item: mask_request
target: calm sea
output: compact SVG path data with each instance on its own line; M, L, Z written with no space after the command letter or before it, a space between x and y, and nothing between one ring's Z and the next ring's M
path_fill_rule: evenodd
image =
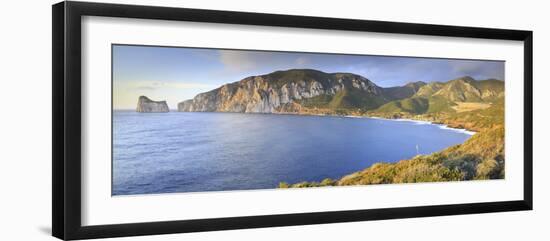
M223 113L138 113L131 111L115 111L113 115L113 195L214 191L276 188L280 182L320 181L325 178L337 178L368 167L377 162L393 162L412 157L418 154L428 154L465 141L471 136L467 133L421 122L384 120L380 119L314 116Z

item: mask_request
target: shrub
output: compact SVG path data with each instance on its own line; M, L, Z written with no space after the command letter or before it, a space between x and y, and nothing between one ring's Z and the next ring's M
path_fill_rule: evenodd
M504 166L500 164L497 160L493 159L488 159L481 162L477 165L477 170L476 174L475 179L495 179L504 178L503 174Z
M289 188L290 186L288 183L284 182L280 182L278 186L280 188Z
M334 186L336 183L336 181L332 179L328 178L327 178L323 180L322 180L320 184L320 186Z

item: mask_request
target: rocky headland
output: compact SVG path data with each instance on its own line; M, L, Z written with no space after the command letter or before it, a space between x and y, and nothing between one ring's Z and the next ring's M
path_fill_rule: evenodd
M218 112L341 115L379 117L393 119L408 119L421 120L444 124L450 127L472 130L478 132L466 142L429 155L420 155L413 158L392 163L377 163L370 167L337 179L309 180L299 183L290 184L282 182L279 187L305 187L396 183L452 181L504 178L504 81L493 79L477 80L467 76L451 80L427 83L419 81L396 87L381 87L362 76L350 73L327 73L310 69L294 69L256 76L251 76L239 81L223 85L210 91L196 95L193 99L178 103L178 112Z

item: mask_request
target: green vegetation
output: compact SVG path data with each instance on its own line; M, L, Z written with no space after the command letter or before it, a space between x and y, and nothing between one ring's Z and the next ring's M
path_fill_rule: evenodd
M433 94L433 96L439 96L443 97L448 100L452 101L475 102L482 102L483 100L480 91L477 87L477 82L470 77L464 77L458 79L452 80L446 83L440 90Z
M277 113L327 115L344 115L415 119L441 123L454 128L462 128L479 132L466 142L429 155L423 155L393 163L377 163L368 168L338 179L310 180L293 184L283 182L279 183L280 188L392 183L454 181L481 179L495 179L504 177L504 81L491 79L478 81L468 76L444 82L413 82L403 86L384 88L378 86L364 77L350 73L326 73L311 69L292 69L259 76L252 76L202 94L192 102L196 109L204 111Z
M367 111L365 115L372 116L376 116L386 118L413 118L418 115L434 115L446 114L448 115L455 112L453 108L456 104L452 101L440 96L421 97L417 96L400 100L395 100L385 104L376 109Z
M372 91L367 91L363 89L352 87L357 80L365 81L363 83L371 83L366 79L358 75L347 73L334 73L330 74L315 70L309 69L293 69L285 71L277 71L264 76L275 88L280 88L287 84L308 84L314 81L320 83L324 89L329 89L337 83L341 83L344 87L333 94L323 94L310 98L295 100L296 103L305 108L310 109L318 109L329 110L331 113L344 115L359 112L363 113L369 110L375 109L383 104L388 102L388 98L381 93L375 92L378 91L382 92L382 88L374 86Z
M444 84L439 82L432 82L421 87L415 94L417 96L423 97L427 97L431 96L438 91L444 86Z
M276 71L272 73L262 76L267 79L272 83L274 87L279 88L286 84L295 83L299 81L303 81L306 83L314 81L320 82L324 86L329 86L331 81L335 81L339 78L353 76L357 76L352 74L331 74L312 69L293 69L289 70L281 71Z
M403 99L411 97L417 93L419 89L420 89L427 84L426 83L421 81L417 81L419 82L414 82L406 84L405 86L393 87L386 88L384 89L384 93L389 99L393 99L395 100L399 99Z
M278 188L292 188L334 186L400 183L431 182L474 180L497 179L502 179L505 175L504 137L505 133L504 122L504 82L496 80L475 81L467 78L463 78L445 83L440 83L423 85L413 96L404 99L391 101L373 110L365 112L367 115L389 118L407 118L430 121L445 124L454 128L463 128L476 131L475 135L462 144L450 147L442 151L426 155L419 155L413 158L393 163L377 163L368 168L342 177L336 180L326 179L320 182L302 182L294 184L281 183ZM475 103L485 103L484 106L490 107L460 112L453 109L457 102L466 100ZM307 100L302 103L307 106ZM326 102L330 103L332 99Z
M398 162L394 164L382 163L378 163L362 171L345 176L338 182L338 185L357 185L378 184L401 183L428 182L451 181L458 181L463 179L464 175L457 169L448 167L442 164L444 157L440 154L431 154L433 155L422 156L418 156L410 160Z
M338 184L337 181L329 178L327 178L319 182L302 182L294 184L289 184L285 182L280 182L278 187L281 188L297 188L314 187L333 186L334 186Z
M454 103L442 97L434 96L433 96L429 98L429 107L426 112L427 113L431 113L448 112L452 112L452 106L454 106Z
M369 110L373 109L381 105L387 101L383 97L372 95L366 95L361 91L356 89L352 89L346 90L347 89L339 91L333 95L321 95L297 101L297 103L304 107L308 108L312 108L329 109L335 111L336 113L345 115L354 112L365 112Z
M438 122L446 124L452 127L469 129L477 131L482 131L486 129L490 129L496 126L504 125L504 97L500 97L491 103L491 107L481 110L477 110L469 112L459 113L452 113L442 117Z
M421 114L427 112L430 106L429 104L429 100L425 98L421 97L412 97L414 98L409 98L401 100L395 100L383 105L375 110L375 112L390 113L397 113L404 112L412 114Z
M481 92L485 92L490 91L497 93L503 93L504 91L504 84L502 81L494 79L490 79L486 80L476 81L476 86Z
M397 87L382 88L374 86L368 91L354 87L354 80L361 79L366 82L370 82L360 76L348 73L327 73L310 69L294 69L283 71L277 71L264 76L276 89L288 84L307 85L314 81L320 83L324 89L328 89L336 83L342 83L344 87L333 94L323 94L308 98L293 101L302 108L300 113L312 114L318 112L323 114L376 116L388 118L409 118L419 115L451 115L456 112L457 102L490 103L503 98L504 86L503 81L493 79L477 81L468 76L445 82L434 82L428 84L420 81Z
M440 122L455 119L460 119L462 123L468 123L478 117L474 116L481 113L479 111L466 114L457 113L456 108L458 103L468 102L500 105L504 98L504 82L492 79L488 80L476 81L467 76L444 83L432 83L421 86L413 96L404 99L394 100L375 109L367 111L367 115L388 118L414 118ZM499 114L484 112L489 115L495 118L501 118L504 116ZM499 120L490 120L496 124Z
M504 128L500 126L484 132L480 132L463 144L451 147L441 152L434 153L429 155L420 155L408 160L403 160L396 163L377 163L361 171L344 176L338 180L334 180L318 182L302 182L294 184L289 184L279 185L279 188L292 188L311 187L334 186L357 185L401 183L432 182L495 179L504 179Z

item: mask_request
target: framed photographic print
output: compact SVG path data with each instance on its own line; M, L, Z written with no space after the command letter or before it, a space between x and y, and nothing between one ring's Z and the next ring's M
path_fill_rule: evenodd
M532 31L527 31L222 11L65 1L53 6L53 235L62 239L78 239L313 224L523 210L532 210Z

